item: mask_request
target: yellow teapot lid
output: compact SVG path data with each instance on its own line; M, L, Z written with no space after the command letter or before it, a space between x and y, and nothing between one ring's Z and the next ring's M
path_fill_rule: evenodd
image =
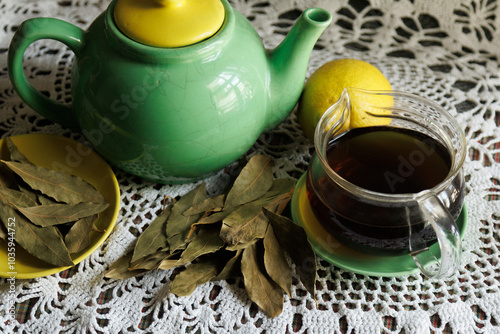
M117 0L114 11L115 22L123 34L140 43L157 47L179 47L191 45L210 37L217 32L222 25L225 17L224 7L220 0Z

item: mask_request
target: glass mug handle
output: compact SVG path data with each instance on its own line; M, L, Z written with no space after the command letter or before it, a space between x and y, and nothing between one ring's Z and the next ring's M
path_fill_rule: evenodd
M440 258L428 248L421 249L417 249L417 245L421 244L421 240L415 237L410 228L410 254L424 275L430 278L442 278L453 275L458 269L460 261L461 251L461 238L457 227L447 208L441 202L435 194L429 193L417 199L422 214L426 221L430 223L436 234L441 255Z

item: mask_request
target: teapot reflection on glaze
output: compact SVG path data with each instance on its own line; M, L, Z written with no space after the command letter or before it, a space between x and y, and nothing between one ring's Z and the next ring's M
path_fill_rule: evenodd
M116 23L115 7L120 0L113 0L106 11L99 16L86 31L66 22L50 18L36 18L25 21L19 28L10 45L8 59L9 74L14 87L22 99L32 108L49 119L71 129L82 132L95 148L107 161L121 169L149 181L161 183L182 183L195 181L213 174L241 157L255 142L261 133L275 127L290 113L301 94L311 51L320 35L331 22L331 14L324 9L311 8L303 12L282 43L271 51L265 49L256 31L242 15L234 10L226 0L220 0L223 15L220 25L212 35L195 42L181 41L180 46L168 47L148 45L123 33ZM23 54L29 45L38 39L54 39L66 44L76 54L72 72L72 106L63 105L48 98L36 90L28 81L23 72ZM174 4L178 7L197 0L147 0L159 7Z

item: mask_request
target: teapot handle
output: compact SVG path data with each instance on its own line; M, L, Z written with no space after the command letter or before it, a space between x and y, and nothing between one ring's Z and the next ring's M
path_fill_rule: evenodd
M10 79L14 88L22 99L33 109L49 119L73 130L78 130L79 126L74 113L72 107L57 102L47 97L33 87L28 80L23 71L23 57L26 50L29 45L37 40L44 39L53 39L61 42L65 44L78 56L84 45L84 36L85 32L72 24L57 19L49 18L35 18L24 21L18 29L15 34L10 45L8 55L8 68Z

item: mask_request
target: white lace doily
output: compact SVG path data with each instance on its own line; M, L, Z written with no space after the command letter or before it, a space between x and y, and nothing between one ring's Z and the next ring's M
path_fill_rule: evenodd
M250 20L269 48L276 46L302 11L313 6L327 8L334 16L332 24L322 35L311 56L309 74L323 63L336 58L358 58L374 64L386 75L394 89L420 94L437 102L455 115L465 131L469 149L465 169L467 188L468 226L463 245L462 268L456 276L447 280L429 280L418 274L394 278L368 277L347 272L318 259L317 305L298 280L294 280L292 297L286 296L282 315L272 319L265 316L248 298L241 281L206 283L188 297L177 297L169 292L169 283L176 270L154 272L127 280L103 279L104 273L111 264L131 248L138 235L154 217L164 195L180 196L193 188L193 184L174 186L150 184L116 170L121 189L122 206L115 231L101 248L73 269L47 277L29 280L16 280L14 293L5 279L0 279L0 331L4 333L306 333L500 333L500 70L500 4L498 0L458 0L450 1L420 0L293 0L232 0L233 6ZM13 90L7 75L7 50L15 29L25 19L42 16L57 17L85 28L108 6L108 0L0 0L0 133L5 136L36 132L50 132L84 140L80 134L71 132L45 119L26 106ZM70 102L70 77L73 54L59 42L43 41L34 43L26 52L25 70L35 86L57 100ZM271 155L276 161L275 176L297 179L306 168L312 149L312 143L303 138L293 112L280 126L260 137L251 151ZM230 169L207 179L209 192L214 193L228 182ZM16 319L12 321L6 301L13 298Z

